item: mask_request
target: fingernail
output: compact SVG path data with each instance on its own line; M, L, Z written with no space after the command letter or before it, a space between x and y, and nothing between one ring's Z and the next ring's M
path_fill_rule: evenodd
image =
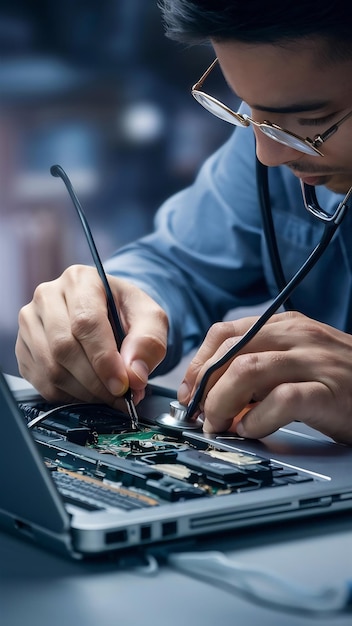
M111 394L115 396L120 396L127 391L128 387L120 380L116 378L114 378L107 381L107 386Z
M131 368L132 370L140 380L143 384L147 384L149 375L149 369L147 365L144 361L140 360L136 360L131 363Z
M209 424L209 422L204 418L204 414L203 417L203 427L202 425L203 432L211 434L213 433L213 430Z
M183 381L180 386L178 390L178 399L181 404L185 404L188 400L189 399L190 391L189 387L185 381Z

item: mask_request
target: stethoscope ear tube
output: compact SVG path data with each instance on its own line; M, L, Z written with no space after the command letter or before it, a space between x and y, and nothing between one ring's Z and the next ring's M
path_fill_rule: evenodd
M346 201L352 194L352 186L345 198L340 204L336 212L336 219L333 221L324 220L324 229L320 240L306 260L295 274L284 286L269 306L263 313L241 338L238 342L233 345L224 355L210 366L206 371L203 376L191 402L187 408L185 419L189 421L195 413L203 396L207 384L212 374L237 355L240 351L259 331L270 318L281 306L285 304L295 289L302 281L318 261L328 245L346 213L347 207Z
M283 290L287 283L284 274L280 258L277 242L272 215L268 179L268 168L259 161L256 156L256 175L258 198L261 212L264 235L267 243L270 260L277 287L279 292ZM287 298L284 306L286 310L294 310L291 299Z

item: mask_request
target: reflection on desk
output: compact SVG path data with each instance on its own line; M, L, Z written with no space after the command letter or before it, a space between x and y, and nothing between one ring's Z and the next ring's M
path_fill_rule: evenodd
M223 626L283 626L307 626L318 622L311 617L275 611L248 601L240 594L227 592L162 565L155 575L148 575L132 568L130 564L111 560L96 562L72 562L6 535L0 534L0 594L1 622L7 626L63 626L76 626L80 624L87 626L133 626L173 626L197 624L204 626L216 626L219 622ZM307 525L299 522L252 531L242 531L235 537L224 537L211 541L202 541L198 547L202 550L219 550L238 563L272 571L292 582L311 587L337 585L352 577L352 526L347 514L327 519L323 518ZM351 615L343 615L323 620L327 626L351 625Z

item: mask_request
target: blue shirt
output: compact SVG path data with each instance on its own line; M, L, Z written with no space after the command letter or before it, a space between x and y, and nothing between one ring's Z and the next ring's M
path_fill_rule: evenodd
M193 185L167 200L155 215L155 232L119 250L105 265L107 272L126 278L143 289L160 304L168 314L170 326L168 355L156 373L165 372L177 364L181 356L200 343L211 324L222 319L228 311L237 307L256 305L277 296L277 290L262 226L256 186L254 137L250 129L237 128L229 140L204 163ZM294 309L349 333L352 328L351 295L352 236L352 208L347 214L321 259L292 295ZM281 261L286 279L290 279L309 255L322 236L323 225L304 208L299 180L285 166L269 169L270 192L273 216ZM320 205L327 211L333 211L343 197L319 186L316 191Z

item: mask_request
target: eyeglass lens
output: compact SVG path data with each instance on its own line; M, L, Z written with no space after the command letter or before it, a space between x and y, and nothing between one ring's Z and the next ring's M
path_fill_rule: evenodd
M289 147L313 156L318 156L318 153L307 143L302 139L291 134L284 130L279 129L271 126L264 123L264 124L259 126L260 129L265 135L278 142Z
M219 101L205 93L197 90L193 90L192 95L204 108L217 117L235 126L246 126L254 122L246 115L243 119L234 112ZM289 147L313 156L318 156L318 152L301 138L295 136L287 131L270 125L265 123L261 124L256 124L265 135L278 142Z
M233 112L220 102L214 98L202 92L194 90L192 93L193 96L204 108L217 117L231 124L238 126L243 126L247 125Z

